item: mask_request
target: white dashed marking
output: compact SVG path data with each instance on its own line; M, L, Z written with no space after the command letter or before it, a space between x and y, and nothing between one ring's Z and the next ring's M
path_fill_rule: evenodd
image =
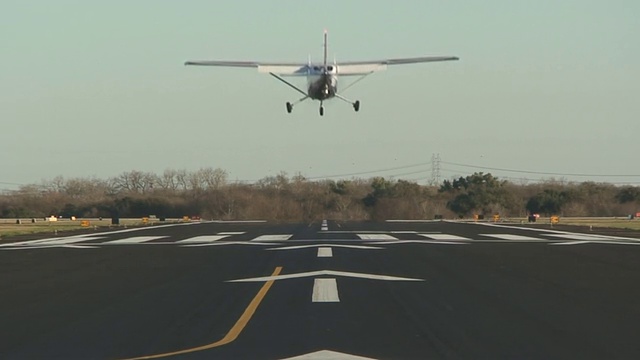
M337 286L337 282L335 278L328 278L326 279L314 279L314 284L312 298L312 302L340 302Z
M331 257L333 256L332 249L331 247L319 247L317 251L317 257Z

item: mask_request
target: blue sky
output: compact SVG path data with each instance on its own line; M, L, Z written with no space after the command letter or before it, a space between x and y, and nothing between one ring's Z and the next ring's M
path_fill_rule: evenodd
M226 169L232 180L253 180L284 171L313 177L401 167L419 163L425 166L378 173L387 176L418 172L405 177L423 182L430 177L429 164L432 153L439 153L443 161L484 167L567 174L638 175L640 69L638 1L542 1L532 2L491 0L473 3L450 1L187 1L6 1L0 6L0 189L56 177L111 177L130 170L161 172L167 168L195 170L208 166ZM183 67L184 60L197 59L307 61L308 54L319 61L323 28L329 29L330 55L339 61L427 55L457 55L461 61L394 67L373 75L344 93L362 102L359 114L337 99L327 104L325 117L318 117L317 102L304 102L287 115L284 103L298 98L297 93L253 69ZM567 179L640 183L640 177L563 177ZM465 175L479 169L443 164L442 177ZM533 179L550 176L493 171L498 176Z

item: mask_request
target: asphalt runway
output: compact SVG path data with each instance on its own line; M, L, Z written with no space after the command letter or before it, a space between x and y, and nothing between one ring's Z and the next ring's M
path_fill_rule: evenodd
M310 224L231 223L209 222L119 230L0 244L0 359L11 359L407 359L640 359L640 239L536 228L448 222L391 222L379 223L330 221Z

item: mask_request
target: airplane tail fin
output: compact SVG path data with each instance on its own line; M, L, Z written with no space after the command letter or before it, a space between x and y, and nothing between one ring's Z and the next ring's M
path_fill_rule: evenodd
M323 47L323 62L324 68L325 70L327 65L328 51L328 34L326 29L324 30Z

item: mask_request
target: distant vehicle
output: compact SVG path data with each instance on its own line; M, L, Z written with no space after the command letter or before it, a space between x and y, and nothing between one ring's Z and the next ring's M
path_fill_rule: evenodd
M356 61L344 62L339 64L334 60L333 64L329 64L327 59L328 53L328 35L325 29L323 45L323 64L314 64L310 60L306 63L239 61L221 61L217 60L199 61L187 61L184 65L239 67L257 68L259 72L269 74L292 88L304 96L293 103L287 101L286 106L287 113L292 113L293 106L308 99L320 101L319 114L324 115L323 102L334 97L351 104L356 112L360 109L360 104L359 100L353 101L344 97L338 93L338 76L362 76L341 91L344 91L365 77L377 71L386 70L387 65L399 65L432 62L460 60L456 56L431 56L363 61ZM307 77L308 89L304 91L283 78L283 76L302 76Z

